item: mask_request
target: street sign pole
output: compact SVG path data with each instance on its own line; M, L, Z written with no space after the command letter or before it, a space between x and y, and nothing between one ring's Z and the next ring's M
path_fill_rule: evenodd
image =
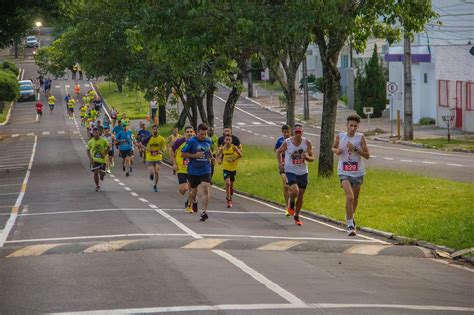
M390 117L391 133L391 137L393 137L393 98L390 98Z

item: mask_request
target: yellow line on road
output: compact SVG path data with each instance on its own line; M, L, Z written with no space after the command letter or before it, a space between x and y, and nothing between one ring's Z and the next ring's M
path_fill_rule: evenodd
M198 239L180 248L187 249L212 249L224 242L228 240L226 239Z
M136 240L120 240L116 241L112 241L108 242L100 243L88 248L82 252L86 253L109 252L116 251L129 244L138 241Z
M284 241L286 240L282 241L279 241L270 243L260 247L256 249L259 250L267 250L280 251L284 251L289 249L295 246L306 242L302 241L294 241L290 240Z
M8 258L15 257L37 256L39 256L43 254L48 250L55 247L59 246L64 244L43 244L39 245L33 245L22 248L18 250L7 256Z
M344 251L345 254L353 254L372 255L378 255L382 250L392 246L386 245L355 245Z

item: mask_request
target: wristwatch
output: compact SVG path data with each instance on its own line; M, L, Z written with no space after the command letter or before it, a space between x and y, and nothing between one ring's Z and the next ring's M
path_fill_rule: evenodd
M358 149L355 145L354 148L354 152L358 152Z

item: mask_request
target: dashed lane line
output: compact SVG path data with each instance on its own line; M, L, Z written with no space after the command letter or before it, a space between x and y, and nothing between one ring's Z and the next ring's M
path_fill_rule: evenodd
M428 161L422 161L423 164L438 164L436 162Z
M451 163L449 163L446 165L458 167L463 167L463 165Z

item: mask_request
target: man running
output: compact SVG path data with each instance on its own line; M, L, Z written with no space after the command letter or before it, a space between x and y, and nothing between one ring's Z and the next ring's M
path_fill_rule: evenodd
M157 185L159 181L159 175L162 161L163 157L163 153L166 149L166 144L165 140L162 136L158 134L158 126L153 124L152 129L152 134L142 139L141 143L145 148L145 155L146 163L149 169L149 174L150 180L154 181L153 191L158 192Z
M188 176L187 169L189 162L189 158L182 158L182 150L186 143L190 139L194 136L194 131L192 126L186 126L184 130L184 138L181 138L175 141L172 147L172 154L171 154L173 165L173 171L177 174L179 186L179 192L183 195L188 191L188 197L185 203L186 212L190 213L194 213L192 205L193 203L191 198L190 189L188 181ZM197 212L197 207L195 207L195 208Z
M200 220L205 222L208 218L207 209L210 196L211 164L215 164L215 158L212 157L211 150L211 141L207 136L207 132L208 128L206 124L200 124L198 127L197 135L189 140L182 150L182 154L183 158L189 158L190 160L188 167L188 177L191 190L191 198L193 201L193 211L197 213L197 194L198 186L201 185L203 192L203 208Z
M219 137L218 142L217 140L218 146L218 148L222 147L224 144L224 140L227 135L230 135L232 138L232 144L235 146L242 152L242 145L239 138L236 136L232 134L232 128L230 127L224 127L223 132L223 136ZM231 195L233 195L233 186L231 186Z
M360 123L360 117L357 115L349 115L347 118L347 131L336 135L332 150L339 157L338 166L338 175L346 197L346 210L347 232L348 236L356 236L356 227L354 219L354 215L357 207L360 190L365 173L365 168L364 163L361 157L367 159L371 158L369 152L365 137L362 133L356 133Z
M107 141L108 145L106 160L106 172L110 174L110 170L114 165L114 145L115 139L114 135L110 132L110 127L104 127L104 133L103 138Z
M43 109L43 105L41 101L39 99L35 105L36 115L36 120L39 124L40 123L42 116Z
M90 163L92 172L94 172L94 181L96 185L96 192L100 191L99 176L101 181L103 180L106 172L106 163L105 159L107 152L109 146L107 141L99 136L99 132L98 129L94 128L93 133L93 138L89 140L87 148L88 148L87 153Z
M295 124L293 130L294 134L291 138L286 139L277 151L277 159L280 164L284 168L289 188L289 193L288 210L289 214L294 216L294 221L299 226L303 225L299 216L303 203L304 195L308 181L308 167L307 162L313 162L315 158L313 154L311 142L302 136L303 132L302 124ZM284 153L285 155L284 165L282 165L280 156Z
M139 128L137 132L137 144L139 151L139 155L143 160L144 164L146 160L145 147L142 143L143 140L147 138L151 135L150 131L147 130L144 122L140 121L139 126Z
M289 195L289 190L288 181L285 174L284 165L285 155L283 152L279 157L280 163L279 161L278 167L279 165L279 173L282 180L283 187L283 191L285 203L286 204L288 203ZM278 138L275 144L274 151L275 153L280 148L284 141L290 137L290 135L291 131L289 126L285 124L286 125L283 125L281 129L282 133L282 136ZM290 213L288 211L288 207L285 214L285 215L290 217Z
M123 170L126 174L127 178L130 174L131 170L131 163L132 151L133 139L132 132L128 128L128 124L122 122L123 130L119 132L116 136L116 142L119 147L119 155L123 160Z
M226 192L227 208L232 208L232 197L233 187L237 170L238 159L242 158L242 154L236 146L232 144L232 135L226 135L224 139L224 144L219 150L217 154L218 160L223 166L223 174L226 188Z
M54 95L50 95L48 98L48 103L50 111L51 115L52 114L55 106L55 103L56 99Z
M72 98L70 98L67 102L68 111L69 117L69 119L73 119L74 114L75 100Z

